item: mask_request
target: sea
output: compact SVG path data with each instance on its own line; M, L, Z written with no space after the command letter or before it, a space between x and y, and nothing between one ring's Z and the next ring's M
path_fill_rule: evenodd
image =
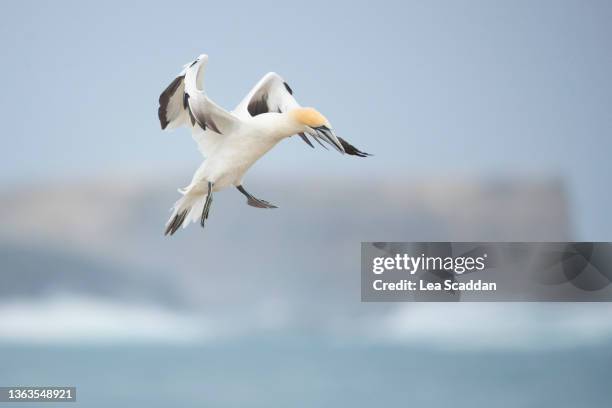
M103 408L232 407L293 407L297 408L328 407L488 407L552 407L557 408L594 407L609 408L612 404L612 343L550 350L441 350L424 346L355 344L301 335L242 339L198 345L138 344L80 346L76 344L34 345L0 344L0 386L76 386L78 400L73 403L0 403L0 408L54 406Z

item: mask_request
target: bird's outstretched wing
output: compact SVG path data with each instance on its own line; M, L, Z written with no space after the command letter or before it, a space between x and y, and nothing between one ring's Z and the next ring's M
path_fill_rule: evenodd
M259 81L235 108L233 112L236 116L243 119L256 116L263 113L272 112L282 113L301 106L294 97L291 87L285 82L281 76L274 72L270 72L265 75ZM309 146L314 147L314 146L304 133L298 134Z
M285 81L277 73L271 72L263 76L260 80L243 99L233 111L238 117L245 118L251 116L256 116L263 113L272 112L277 112L281 113L300 106L293 96L293 91Z
M206 96L203 87L205 69L208 59L207 55L201 55L190 64L186 64L183 70L172 82L160 96L158 114L162 129L172 129L182 126L186 126L192 130L192 136L198 145L199 150L205 157L209 155L223 139L226 135L234 131L240 126L241 122L236 116L220 107Z
M300 105L293 95L293 91L286 81L279 75L273 72L269 72L258 82L238 105L233 112L237 117L244 119L264 113L271 112L276 112L283 113L295 108L299 108ZM338 138L346 154L364 157L371 155L359 150L342 138ZM315 147L305 133L298 134L310 147ZM327 149L327 147L320 142L318 138L314 138L320 145Z
M184 90L185 68L168 86L160 95L159 98L158 117L160 122L161 128L170 130L181 126L185 126L189 125L189 118L186 107L184 105Z

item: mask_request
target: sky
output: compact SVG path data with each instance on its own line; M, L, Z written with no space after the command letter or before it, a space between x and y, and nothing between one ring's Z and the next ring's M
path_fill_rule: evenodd
M609 185L612 126L612 47L612 3L605 1L489 1L373 2L347 1L187 2L21 2L0 4L0 42L3 52L0 74L4 79L0 102L3 112L1 188L137 174L155 179L170 174L181 175L187 183L201 159L187 131L161 132L157 118L157 97L184 65L202 52L210 56L205 86L212 100L231 110L266 71L276 71L288 81L301 105L314 106L328 117L339 135L375 157L366 159L339 156L332 151L311 150L296 137L284 142L254 167L262 174L339 174L366 184L395 179L399 188L410 189L410 180L477 178L549 178L562 181L567 188L577 240L612 241L612 194Z

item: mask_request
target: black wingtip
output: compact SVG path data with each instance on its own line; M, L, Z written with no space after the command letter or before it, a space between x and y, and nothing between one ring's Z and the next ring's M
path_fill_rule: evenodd
M267 101L268 101L268 95L264 93L261 97L253 98L248 105L247 109L250 115L254 117L260 114L267 113L270 111Z
M178 76L172 81L160 95L158 100L159 104L158 112L158 116L162 130L166 128L170 122L167 117L167 111L169 102L171 98L175 93L181 84L185 76Z
M161 105L158 109L158 116L162 130L165 130L169 123L169 122L166 117L165 109L161 108L163 107Z
M352 155L359 157L366 157L373 156L372 154L364 152L361 151L340 137L337 138L340 142L346 154L351 155Z
M312 148L314 148L314 146L310 140L309 140L305 134L306 133L299 133L298 135L300 136L302 140L306 143Z

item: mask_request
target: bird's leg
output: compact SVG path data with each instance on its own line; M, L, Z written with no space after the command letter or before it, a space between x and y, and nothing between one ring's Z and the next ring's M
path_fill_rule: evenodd
M248 200L247 203L249 205L258 208L278 208L278 207L264 200L261 200L256 198L246 191L242 186L243 185L240 185L236 187L240 192L246 196Z
M212 193L213 183L209 182L208 183L208 191L202 213L201 220L201 226L203 227L205 226L205 222L209 215L210 208L213 200Z

